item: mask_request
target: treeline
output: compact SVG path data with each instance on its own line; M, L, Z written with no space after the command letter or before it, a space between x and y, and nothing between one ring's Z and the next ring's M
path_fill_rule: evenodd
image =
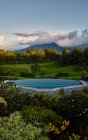
M67 65L75 64L84 65L88 65L88 47L87 49L79 48L73 48L73 49L71 52L70 50L66 48L66 50L65 48L61 54L58 50L48 49L42 50L44 49L30 49L25 52L21 53L19 53L12 51L8 51L0 50L0 64L23 64L28 63L28 64L36 62L40 62L38 63L49 61L58 61L58 63L64 65L64 64Z
M58 60L59 56L59 52L58 50L46 49L45 50L41 49L31 49L27 51L22 53L18 53L13 51L8 51L0 50L0 64L19 64L23 63L22 64L26 63L31 64L29 63L40 62L51 61L51 60L53 61Z
M77 64L85 66L87 65L88 67L88 48L85 49L81 48L74 48L70 53L69 49L64 49L61 56L59 57L59 61L62 65L66 64L65 65L75 64L79 65Z

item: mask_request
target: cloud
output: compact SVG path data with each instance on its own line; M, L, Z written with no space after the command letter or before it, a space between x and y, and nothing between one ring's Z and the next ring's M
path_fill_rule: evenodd
M60 45L66 47L64 46L68 47L66 46L71 47L69 46L73 47L88 43L88 29L83 30L80 34L79 32L75 30L76 31L72 31L68 33L56 32L49 32L41 31L25 32L19 32L17 34L17 32L13 34L18 38L18 43L21 45L26 46L24 45L29 46L39 44L50 43L54 42ZM20 36L22 40L19 40L19 38Z
M13 36L13 40L10 41L12 42L7 42L5 41L5 37L3 36L4 35L0 36L0 48L5 49L9 49L16 50L21 49L34 45L42 44L51 43L53 42L65 47L74 47L79 46L83 44L88 44L88 29L86 29L80 32L76 31L77 30L66 33L60 32L55 32L41 31L21 32L14 32L10 34L15 36Z
M88 29L86 29L82 31L82 36L86 36L87 35L88 37Z
M17 32L13 33L14 35L23 37L36 36L42 37L47 36L51 35L50 34L49 32L41 31L36 31L32 32Z
M4 36L2 36L4 35L0 36L0 46L4 46L5 42L4 40Z
M7 47L7 46L4 35L1 35L0 38L0 49L6 49Z
M13 49L14 48L14 50L16 46L14 47L14 42L13 43L11 42L6 42L5 37L6 36L2 35L0 37L0 49L7 50Z
M88 44L88 29L83 30L80 34L78 31L75 31L68 33L68 38L66 38L62 40L57 41L58 44L62 46L75 47L77 47L78 45L78 47L83 44Z
M14 33L15 36L17 36L19 44L22 45L33 45L47 43L57 42L59 40L67 38L67 35L63 34L65 33L55 32L51 32L39 31L36 31L32 32L22 32L18 33L20 32L16 33L18 32ZM21 38L19 41L19 36Z
M73 39L77 36L78 32L79 31L73 31L68 33L68 37L69 39Z

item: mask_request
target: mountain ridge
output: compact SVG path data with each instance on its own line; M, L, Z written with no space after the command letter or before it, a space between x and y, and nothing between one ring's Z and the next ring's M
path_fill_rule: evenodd
M33 45L29 47L19 50L15 51L18 52L25 52L29 49L47 49L47 48L51 49L55 49L61 52L66 48L68 47L63 47L55 43L48 43L50 44L47 43L45 44Z
M30 49L45 49L49 48L50 49L55 49L61 52L65 49L68 48L71 52L72 49L76 47L83 48L88 48L88 44L83 44L79 46L71 47L64 47L66 46L63 47L55 43L47 43L45 44L33 45L29 47L23 49L17 50L16 51L16 52L21 53L21 52L25 52Z

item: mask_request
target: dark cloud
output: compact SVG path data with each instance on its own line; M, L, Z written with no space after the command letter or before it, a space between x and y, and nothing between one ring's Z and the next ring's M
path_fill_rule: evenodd
M88 35L88 29L86 29L82 31L82 36Z
M73 31L68 33L68 38L71 39L72 39L78 35L78 31Z
M32 32L17 32L13 33L14 35L23 37L36 36L42 37L45 36L49 36L51 34L49 32L41 31L36 31Z

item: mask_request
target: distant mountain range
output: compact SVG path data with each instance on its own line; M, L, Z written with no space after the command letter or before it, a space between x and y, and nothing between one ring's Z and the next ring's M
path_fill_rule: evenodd
M20 50L18 50L15 52L22 53L20 52L25 52L30 49L36 49L34 48L39 49L37 48L41 49L45 49L50 48L51 49L55 49L61 52L66 48L68 48L70 51L74 48L72 47L63 47L55 43L49 43L51 44L46 44L34 45ZM77 47L84 48L88 48L88 44L84 44Z

